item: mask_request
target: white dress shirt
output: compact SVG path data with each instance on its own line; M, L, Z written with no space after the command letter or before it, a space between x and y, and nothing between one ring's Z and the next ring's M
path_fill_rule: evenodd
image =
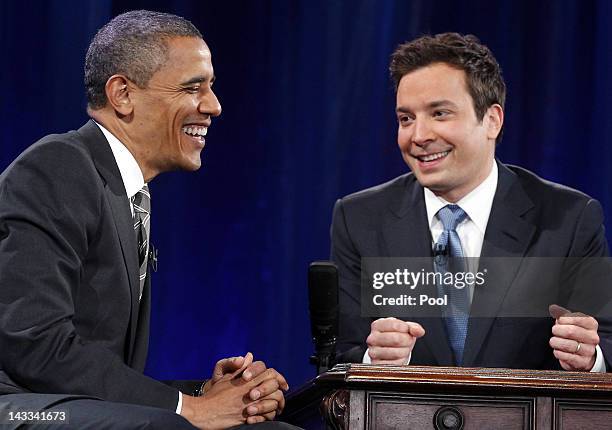
M470 271L476 271L484 240L486 230L498 182L498 164L494 162L491 171L485 180L473 190L456 203L468 216L458 224L456 230L460 239L464 256L470 258ZM431 190L424 188L424 196L428 221L432 239L432 247L438 240L444 229L443 225L436 215L441 208L451 203L435 195ZM601 349L597 344L596 349L596 360L591 372L605 372L606 368ZM372 363L367 349L363 359L363 363ZM473 295L473 288L469 288L470 301ZM405 364L409 364L411 356L409 356Z
M132 216L134 215L133 205L131 199L145 184L145 180L136 160L126 146L109 131L100 124L94 121L104 135L109 144L120 172L122 179L130 205ZM180 414L182 410L182 393L179 391L176 413Z
M132 215L134 215L131 199L145 184L144 177L136 160L127 147L123 144L109 131L100 124L96 122L96 124L100 129L106 138L109 144L119 169L130 205L132 211Z

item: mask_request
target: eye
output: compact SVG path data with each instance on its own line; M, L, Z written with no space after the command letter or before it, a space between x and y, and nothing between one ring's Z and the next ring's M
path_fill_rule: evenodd
M404 115L399 115L397 118L399 125L404 126L410 125L412 123L413 119L408 115L402 114Z
M440 118L447 116L451 112L444 110L437 110L433 112L433 117Z
M189 93L191 94L195 94L195 93L199 92L200 88L200 85L192 85L194 86L185 87L184 90Z

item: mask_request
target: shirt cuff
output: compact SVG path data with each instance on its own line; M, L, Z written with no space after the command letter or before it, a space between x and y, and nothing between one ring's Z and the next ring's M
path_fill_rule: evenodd
M363 364L371 364L371 358L369 355L369 347L364 354L362 361ZM406 365L410 364L411 356L411 352L404 363Z
M590 372L598 372L602 373L606 372L606 368L605 361L603 357L603 353L599 345L597 345L596 348L596 359L592 369L591 368Z
M183 395L179 390L178 395L178 402L176 410L176 413L180 415L182 411Z

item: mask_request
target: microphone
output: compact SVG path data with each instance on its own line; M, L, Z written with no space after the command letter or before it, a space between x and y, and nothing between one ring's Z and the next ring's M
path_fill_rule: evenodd
M447 260L449 256L449 247L444 245L437 243L433 245L432 251L433 255L435 264L442 265L446 264Z
M310 362L316 365L318 374L329 370L335 363L335 349L338 332L338 278L337 267L330 261L315 261L309 265L308 278L309 310L311 325L311 332L315 350L314 355L310 358Z
M449 254L447 246L437 243L433 246L432 250L433 254L434 257L441 256L445 256Z
M154 247L152 243L149 243L149 248L148 260L152 270L157 273L158 267L158 249Z

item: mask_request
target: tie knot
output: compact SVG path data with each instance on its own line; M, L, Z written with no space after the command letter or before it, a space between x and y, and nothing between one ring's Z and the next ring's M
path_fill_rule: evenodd
M132 197L132 203L134 207L134 211L142 213L150 214L151 209L151 205L149 189L147 183Z
M454 231L459 223L463 221L467 216L464 210L457 205L447 205L442 208L438 211L437 215L444 227L444 230Z

